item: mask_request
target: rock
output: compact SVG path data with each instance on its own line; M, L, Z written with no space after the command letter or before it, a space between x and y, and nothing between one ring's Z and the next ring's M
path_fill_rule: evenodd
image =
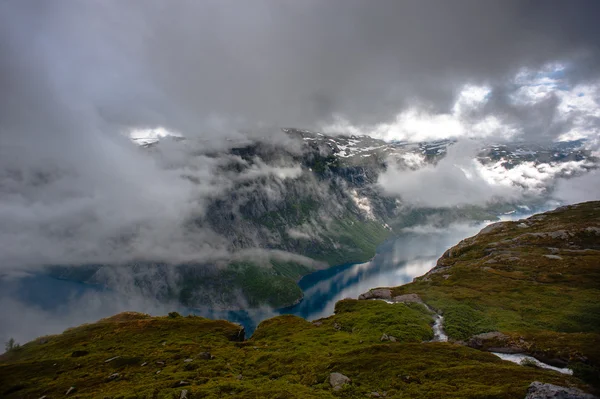
M77 350L72 352L71 357L80 357L88 355L90 353L87 351L81 350Z
M504 353L517 353L522 352L522 349L518 346L510 342L510 337L500 332L495 331L495 332L484 333L472 336L467 342L467 346L476 349Z
M322 322L321 321L317 321L312 323L313 325L318 327L322 325Z
M360 295L359 295L358 299L360 300L377 299L381 299L390 300L392 297L391 290L386 288L376 288L378 289L373 289L367 292Z
M545 257L549 259L560 260L562 259L562 257L558 255L542 255Z
M119 373L114 373L112 374L108 377L109 382L111 380L113 380L117 379L121 376L120 375Z
M185 363L189 363L193 361L193 359L192 358L188 358L184 360Z
M187 381L182 380L172 385L173 388L175 388L189 385L191 384Z
M368 395L371 397L376 397L378 398L382 396L377 392L372 392Z
M156 365L163 366L165 365L165 362L163 361L156 361Z
M329 378L329 382L334 391L340 390L343 386L350 383L351 379L344 375L340 373L334 372L335 373L331 373Z
M393 336L388 336L390 342L397 342L397 339Z
M75 392L76 388L73 386L72 386L66 391L65 395L68 395L74 392Z
M405 295L400 295L393 298L394 303L395 302L402 303L423 303L423 302L420 297L416 294L403 294Z
M480 231L478 235L487 234L491 233L498 230L502 230L504 227L504 222L495 222L497 223L493 223L487 226Z
M389 341L389 336L386 334L384 332L380 339L382 341Z
M120 356L116 356L111 358L110 358L106 360L105 359L105 363L108 363L118 358L120 358Z
M215 358L210 352L201 352L198 357L205 360L211 360Z
M161 372L161 370L159 370L155 373L158 374L162 373Z
M141 367L143 367L147 365L148 363L149 362L145 362L141 364Z
M442 276L444 279L448 279L451 275L447 274L445 274Z
M342 327L341 326L341 325L336 322L334 322L333 327L335 330L340 331Z
M525 223L521 223L516 226L519 228L528 228L529 226Z
M535 381L530 385L525 399L599 399L595 396L584 392L575 388L568 388L546 383Z
M179 399L188 399L188 390L185 390L185 389L181 391Z
M236 377L237 380L242 380L243 378L244 377L240 374L239 373Z

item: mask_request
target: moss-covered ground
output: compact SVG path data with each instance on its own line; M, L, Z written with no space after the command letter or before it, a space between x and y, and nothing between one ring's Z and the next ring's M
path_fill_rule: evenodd
M0 397L8 398L64 397L69 387L75 387L70 397L91 398L179 398L183 389L188 390L188 398L217 398L226 397L249 398L362 398L374 392L391 397L422 398L504 398L523 397L528 385L535 380L561 384L581 384L577 379L552 372L523 367L502 361L493 355L458 345L426 342L432 337L430 313L421 305L388 304L381 301L344 300L338 303L334 316L312 323L294 316L280 316L263 322L250 340L240 341L240 326L223 321L213 321L197 317L151 317L139 314L121 314L99 322L70 329L59 335L40 338L2 356L0 363ZM327 380L331 372L341 372L352 379L352 383L338 392L333 392ZM381 341L383 333L394 336L397 342Z
M600 366L600 202L590 202L534 216L524 221L504 222L491 226L447 251L440 259L435 269L410 284L393 289L393 295L416 293L428 304L444 314L446 333L455 340L466 340L474 334L496 330L510 335L515 345L536 356L570 363L577 370L583 370L588 380L597 383Z

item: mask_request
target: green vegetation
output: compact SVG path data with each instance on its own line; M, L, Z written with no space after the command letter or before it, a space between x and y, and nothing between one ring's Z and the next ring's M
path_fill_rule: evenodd
M0 356L0 397L13 398L63 397L70 388L75 398L179 398L185 388L188 398L361 398L379 395L392 398L523 398L531 381L537 381L592 390L586 382L599 388L600 340L599 306L600 300L600 201L557 210L522 222L508 222L489 227L447 251L434 270L410 284L392 289L393 296L416 292L431 308L444 313L446 331L455 342L446 343L432 342L432 313L420 304L389 303L348 299L337 302L334 315L311 323L295 316L280 316L261 322L250 340L244 340L241 328L236 324L197 317L184 317L174 312L163 318L127 312L92 324L72 328L59 335L44 337L15 348ZM548 362L568 362L576 376L570 376L534 367L530 362L520 365L506 362L489 353L468 347L475 334L499 330L494 339L478 346L483 349L501 346L516 348ZM245 289L260 291L262 277L253 264L239 263L226 270L249 281ZM302 271L293 264L273 264L271 270L279 277L292 280ZM333 371L351 378L351 383L334 392L327 379Z
M20 344L15 341L14 338L11 337L5 344L5 351L8 352L12 351L19 348L20 346Z
M544 359L557 359L571 364L580 375L590 382L597 378L600 362L600 202L591 202L532 217L525 222L504 222L463 241L445 253L434 270L411 284L394 288L393 294L417 293L426 303L445 314L445 329L450 337L457 340L466 340L472 335L488 331L500 331L512 337L510 344Z
M315 270L307 266L293 262L284 262L271 259L268 263L259 264L248 262L241 262L233 263L208 276L204 275L197 276L190 272L185 274L181 281L178 299L184 305L193 306L197 303L215 303L220 306L231 307L241 306L240 299L243 298L247 300L247 305L253 307L265 305L277 308L287 306L296 302L302 298L302 292L296 283L302 276Z
M386 393L387 397L430 398L506 398L523 397L529 384L535 380L564 385L572 384L584 387L577 379L552 372L517 365L503 361L493 355L466 347L445 343L422 343L432 338L430 313L420 305L389 304L379 301L343 300L336 305L336 315L312 323L294 316L281 316L262 322L250 340L241 342L240 326L224 321L213 321L198 317L182 317L175 314L165 317L150 317L142 314L124 313L99 322L70 329L59 335L40 338L0 357L0 396L7 398L63 397L70 387L76 388L72 395L81 398L179 398L183 389L188 390L188 398L220 398L226 396L241 398L361 398L373 392ZM334 393L327 382L331 372L339 372L353 379L351 384ZM381 341L382 333L394 336L398 342Z

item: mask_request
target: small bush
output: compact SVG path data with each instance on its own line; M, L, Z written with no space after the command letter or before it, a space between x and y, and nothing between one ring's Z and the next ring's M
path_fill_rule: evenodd
M8 352L12 351L20 347L20 344L15 341L14 338L11 337L5 344L5 351Z

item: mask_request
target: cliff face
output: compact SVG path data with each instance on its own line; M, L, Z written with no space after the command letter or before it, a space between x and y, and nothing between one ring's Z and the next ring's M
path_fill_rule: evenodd
M215 189L193 201L203 205L188 209L181 227L181 237L169 241L186 243L172 252L166 251L161 259L130 249L137 242L143 242L135 226L110 237L110 249L99 253L109 255L90 265L54 265L49 272L55 277L106 286L115 291L134 292L171 303L178 302L184 306L229 309L266 306L283 307L299 301L302 294L296 282L300 277L316 269L334 265L365 262L373 256L378 245L405 226L434 223L438 227L456 221L494 220L500 214L535 208L545 203L546 197L521 199L514 203L507 201L490 205L450 207L445 208L410 205L384 194L377 183L380 176L390 169L413 170L435 165L443 159L453 144L448 140L426 143L390 143L364 136L331 136L294 129L285 129L286 140L274 142L261 139L233 144L225 150L206 149L205 143L184 139L154 143L140 150L168 169L177 170L181 178L201 188L206 185ZM477 155L477 162L495 172L526 165L543 170L562 170L564 175L578 175L596 166L598 160L577 141L545 148L535 145L514 144L485 148ZM201 255L179 260L183 248L193 252L202 248ZM111 252L128 254L115 260L110 257ZM544 179L548 193L553 178Z
M596 384L599 361L600 327L598 307L600 300L600 202L590 202L535 216L525 220L495 224L447 251L432 271L408 285L374 291L362 298L386 297L394 304L378 300L344 300L337 303L335 315L311 323L295 316L281 316L262 322L250 339L244 341L242 328L229 322L179 316L157 317L128 313L67 330L63 334L40 338L8 352L0 357L0 396L10 398L70 397L91 398L218 398L226 396L245 398L407 397L412 398L524 398L532 381L592 390L586 383ZM529 353L547 362L574 369L575 376L509 363L486 351L492 348L496 351ZM450 342L432 342L434 311L443 314ZM534 395L551 388L536 383Z

